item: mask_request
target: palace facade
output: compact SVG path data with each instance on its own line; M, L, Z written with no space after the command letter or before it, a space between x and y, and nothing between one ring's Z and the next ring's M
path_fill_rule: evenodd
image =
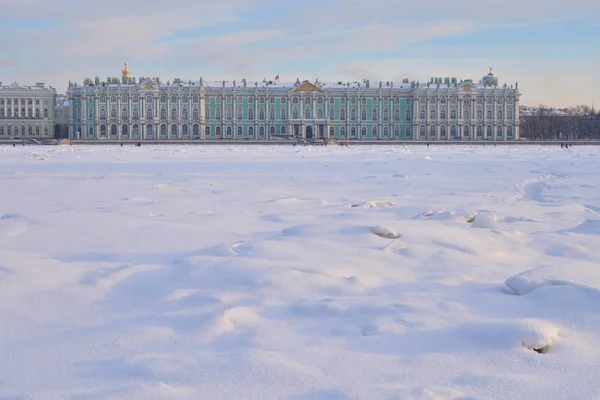
M0 139L26 138L35 139L53 138L54 134L54 111L56 95L56 90L51 87L46 87L44 83L37 83L31 86L24 86L14 83L7 85L3 85L0 81Z
M459 81L455 78L433 78L427 84L405 80L401 83L387 82L336 82L332 83L301 81L286 83L277 81L250 82L245 80L219 82L174 80L166 83L157 78L132 78L126 64L120 78L109 78L105 81L86 79L82 84L68 83L69 110L68 123L69 137L74 139L169 140L267 139L289 137L311 140L339 139L352 140L468 140L476 139L511 140L519 138L519 86L498 85L498 80L491 71L477 83L470 80Z

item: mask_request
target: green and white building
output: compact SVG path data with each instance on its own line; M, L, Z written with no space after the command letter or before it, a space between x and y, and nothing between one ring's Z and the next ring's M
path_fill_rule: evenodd
M8 85L3 85L0 81L0 139L39 139L52 138L54 135L54 113L55 101L57 94L54 88L45 86L45 84L40 82L33 85L20 85L17 83L12 83Z
M477 83L449 78L433 78L426 84L405 80L401 83L387 82L321 82L297 81L288 83L276 81L251 82L244 79L220 82L174 80L166 83L157 78L132 78L126 64L120 78L109 78L105 81L86 79L82 85L70 82L68 91L69 105L68 128L72 139L159 140L265 140L283 137L292 137L310 140L340 139L349 140L420 140L482 139L502 140L518 138L518 103L520 94L517 85L498 87L498 81L491 72Z

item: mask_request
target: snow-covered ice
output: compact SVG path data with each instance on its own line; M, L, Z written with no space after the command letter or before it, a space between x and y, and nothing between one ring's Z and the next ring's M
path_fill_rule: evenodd
M600 397L600 193L599 186L600 147L485 146L331 147L255 146L145 146L139 147L0 147L0 400L208 399L283 400L588 399Z

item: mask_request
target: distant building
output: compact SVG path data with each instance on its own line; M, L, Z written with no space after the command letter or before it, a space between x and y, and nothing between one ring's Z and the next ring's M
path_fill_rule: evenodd
M105 81L86 79L82 85L70 83L68 88L69 106L68 126L70 139L165 140L268 139L278 137L291 137L315 140L334 138L352 140L416 140L487 139L494 140L517 139L519 135L519 86L500 86L491 71L478 83L448 78L432 78L429 83L423 84L405 79L402 83L386 82L372 83L366 79L361 82L338 82L334 83L299 81L284 83L277 79L263 82L233 81L207 82L201 78L197 81L183 81L177 78L165 83L158 78L132 78L126 63L120 78L109 78Z
M46 87L43 82L32 86L22 86L16 83L5 86L0 81L0 138L50 138L54 136L54 111L56 94L56 90L51 87Z
M60 139L69 137L68 125L69 117L69 103L67 99L66 95L59 95L56 100L55 111L55 137Z

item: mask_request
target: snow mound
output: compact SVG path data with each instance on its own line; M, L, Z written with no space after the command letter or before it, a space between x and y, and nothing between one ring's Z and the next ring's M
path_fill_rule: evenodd
M476 215L474 220L470 226L474 228L491 229L499 229L497 222L497 218L495 214L490 212L481 212Z
M152 189L161 190L170 189L174 189L174 186L167 184L157 184L152 186Z
M573 233L587 235L600 235L600 220L591 220L587 219L575 227L570 229L559 231L565 233Z
M578 264L569 266L562 265L541 266L528 270L508 278L505 282L506 286L511 293L519 295L524 295L544 286L567 285L576 285L596 288L600 290L600 277L598 273L599 268L593 268L586 264Z
M393 231L388 228L381 226L376 226L371 229L371 232L376 235L383 238L390 239L396 239L401 237L400 233L396 232L398 231Z
M386 200L371 200L373 201L369 201L362 203L354 203L350 206L353 207L374 208L389 206L396 206L396 203L392 201Z
M521 344L529 350L533 350L539 353L547 353L559 337L558 328L551 324L543 321L535 320L527 320L524 324L520 326L520 330L519 334L521 338Z
M129 197L124 199L125 202L137 204L150 204L155 202L154 200L146 197Z

